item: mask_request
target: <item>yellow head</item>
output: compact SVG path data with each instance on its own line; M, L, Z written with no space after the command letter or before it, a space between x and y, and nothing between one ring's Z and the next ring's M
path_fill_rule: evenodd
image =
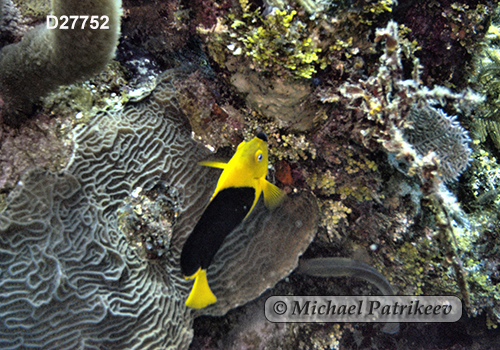
M281 202L284 197L284 192L266 180L266 176L268 171L268 157L267 136L262 132L248 142L243 142L238 145L236 152L228 163L205 161L198 164L223 169L218 181L217 186L213 194L212 199L216 197L221 190L233 187L251 187L255 189L255 200L252 207L253 208L257 202L262 192L264 192L264 198L266 206L271 209L277 207Z
M235 172L239 173L239 177L246 178L249 180L259 179L264 177L267 175L268 167L268 158L267 135L261 132L251 140L247 142L243 142L238 145L236 152L227 165L227 169L232 169L233 171L228 171L231 173Z

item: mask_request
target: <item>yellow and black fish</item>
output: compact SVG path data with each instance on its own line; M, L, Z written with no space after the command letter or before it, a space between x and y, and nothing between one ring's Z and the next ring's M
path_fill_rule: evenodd
M187 306L199 309L216 302L216 298L210 289L206 275L206 271L226 236L231 232L244 220L250 215L262 192L264 197L264 202L267 207L272 209L278 206L284 197L284 192L266 180L268 169L268 157L267 138L266 134L261 132L250 141L240 143L235 154L228 163L207 161L198 163L201 165L223 169L214 192L208 205L186 242L181 253L181 269L186 279L196 278L192 289L186 301Z

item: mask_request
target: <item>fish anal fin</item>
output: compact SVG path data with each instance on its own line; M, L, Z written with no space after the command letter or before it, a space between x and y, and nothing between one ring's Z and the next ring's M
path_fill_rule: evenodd
M189 307L197 309L201 309L211 304L216 303L217 299L209 287L207 278L206 274L206 270L200 268L193 276L187 277L189 279L195 278L195 281L191 291L185 303Z
M264 202L267 208L272 209L270 210L274 209L280 205L283 201L286 196L286 193L273 184L269 182L266 180L264 180L263 188Z
M198 165L210 167L216 168L223 169L227 166L227 163L220 161L201 161L197 163L199 164Z

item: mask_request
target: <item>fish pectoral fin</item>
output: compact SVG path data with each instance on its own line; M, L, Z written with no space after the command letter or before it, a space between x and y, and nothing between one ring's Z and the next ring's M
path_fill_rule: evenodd
M195 281L191 291L185 303L185 305L192 308L199 309L203 308L211 304L216 303L217 299L210 289L206 275L206 271L200 268L195 274L186 278L189 279L195 278Z
M210 167L216 168L223 169L227 166L227 163L219 161L201 161L197 163L199 164L198 165Z
M264 180L263 188L264 202L267 208L271 209L271 210L276 208L277 207L281 204L286 196L286 193L273 184L269 182L266 180Z

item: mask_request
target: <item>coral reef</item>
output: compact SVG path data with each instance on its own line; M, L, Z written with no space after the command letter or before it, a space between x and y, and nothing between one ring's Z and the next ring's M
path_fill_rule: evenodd
M45 347L60 348L62 343L84 347L187 348L194 331L192 349L247 348L354 348L413 349L495 348L499 338L500 285L498 223L500 204L498 93L500 31L497 0L423 1L288 1L166 0L124 0L123 27L116 59L98 78L60 89L43 100L42 112L15 133L6 127L2 135L2 201L1 228L0 293L15 290L28 296L22 302L9 294L0 338L42 344L52 323L61 329ZM261 131L269 135L269 177L289 194L284 206L271 214L260 205L246 226L239 227L228 238L208 275L220 302L199 312L187 311L182 302L190 285L179 274L176 256L209 197L218 171L195 166L199 158L229 158L237 144ZM457 324L402 324L398 335L385 335L380 324L271 324L264 319L261 306L269 295L332 295L379 294L374 285L352 278L321 278L292 272L299 254L309 245L303 259L354 259L379 271L400 295L455 295L462 298L466 312ZM0 33L0 43L18 41L44 10L18 1L24 18L13 12L12 0L3 0L6 31ZM69 145L66 133L76 127L76 148L71 164L65 167ZM75 323L56 311L73 306L77 300ZM51 171L31 170L13 190L20 173L31 166L42 166ZM24 326L32 321L34 336ZM159 76L169 67L182 68Z
M199 160L208 156L207 149L192 140L188 122L178 108L174 84L178 71L168 71L162 77L156 89L142 101L127 105L123 110L102 112L86 125L75 129L75 149L71 161L61 174L56 174L40 169L35 169L27 173L7 200L7 206L0 216L0 241L1 304L0 345L4 348L36 347L66 349L90 347L153 349L171 347L187 349L192 337L191 323L196 314L183 305L190 286L180 272L179 261L181 248L208 200L215 184L215 171L196 165ZM244 225L235 230L218 252L208 272L208 277L219 302L197 314L223 314L232 308L258 296L295 268L300 254L306 249L315 234L318 222L314 196L304 193L289 197L280 208L270 213L261 202ZM153 255L146 254L128 232L120 231L121 205L133 205L125 198L130 194L139 196L138 187L153 190L150 186L160 181L174 191L177 217L172 227L171 242ZM145 212L152 200L132 204L146 214L141 217L146 221L152 218ZM155 205L163 203L160 195ZM149 222L148 228L154 228L154 222Z
M323 77L332 72L335 80L341 78L347 69L363 70L364 62L358 53L370 50L371 43L367 38L371 35L373 22L384 13L390 12L394 2L390 1L367 2L361 1L355 4L358 11L353 11L351 5L320 1L316 2L307 1L291 2L274 1L266 2L263 9L251 2L241 1L238 6L231 8L219 20L214 28L200 32L207 43L207 47L210 58L229 71L231 83L245 100L247 105L267 119L277 120L281 129L287 128L290 133L309 131L318 125L325 113L321 105L316 102L312 93Z
M350 117L356 119L356 138L371 150L383 149L389 156L390 165L408 176L416 176L426 212L419 224L425 235L415 232L416 227L405 211L387 220L401 223L402 228L392 231L399 236L394 237L395 241L401 240L411 232L413 243L419 248L413 253L428 257L410 260L412 248L405 243L389 256L390 260L403 259L418 272L411 283L406 276L401 278L406 280L405 288L413 284L412 290L406 289L406 293L422 293L426 274L421 275L422 265L433 266L428 261L450 259L449 268L453 268L457 286L467 307L474 305L470 310L472 314L487 306L481 297L470 300L469 285L475 280L465 270L476 269L476 263L462 262L468 254L482 254L470 246L466 247L462 243L473 241L474 231L469 228L467 216L459 208L456 198L443 186L442 181L456 178L468 164L471 151L468 145L469 139L463 128L451 119L437 111L432 105L450 106L463 114L471 113L470 107L481 103L483 98L467 90L461 93L454 93L445 88L437 86L430 90L419 85L418 64L412 80L403 80L401 76L400 46L395 24L390 22L385 29L377 31L376 41L385 39L385 51L377 74L355 84L348 82L339 87L339 91L349 109L353 111ZM443 292L457 293L438 281L428 288ZM441 270L441 281L445 281L446 268L442 265L433 267L433 271ZM440 241L440 247L436 251L435 239ZM393 207L401 204L386 202ZM391 154L397 155L393 161ZM382 193L385 185L381 184Z
M121 9L121 0L102 0L95 3L83 1L52 1L52 7L53 15L59 18L64 15L107 16L108 20L107 29L92 29L88 22L84 29L61 29L59 25L56 29L48 29L46 23L40 25L25 35L20 42L3 47L0 53L0 93L5 104L2 113L3 121L12 126L19 126L33 111L33 106L40 98L61 85L67 85L94 75L103 69L113 56L118 41ZM82 26L80 21L77 26Z
M405 24L411 31L408 35L409 41L416 41L421 49L414 54L421 60L423 66L422 79L426 85L431 86L437 84L453 87L464 88L467 84L468 73L471 71L469 63L472 59L474 54L482 47L485 34L488 29L488 23L494 8L495 1L452 1L440 2L426 1L422 2L413 1L404 3L395 11L399 22Z
M164 181L151 184L145 189L139 187L133 190L129 196L125 198L123 202L117 211L117 215L118 227L126 236L131 246L135 248L139 256L144 259L158 259L168 252L175 224L180 210L177 190L173 187L168 186Z
M418 61L414 62L413 78L405 81L402 76L401 51L397 24L391 21L386 28L378 30L375 41L385 40L385 52L380 59L382 63L378 69L378 73L356 83L346 82L338 88L340 99L351 112L357 123L355 137L370 150L377 150L381 146L387 153L395 153L397 158L402 158L408 162L413 174L420 172L418 163L432 151L436 153L437 158L434 162L438 164L440 175L447 180L456 178L467 165L471 151L468 145L470 140L462 127L456 122L431 106L438 104L444 106L448 103L452 108L463 113L468 113L484 99L469 89L457 94L444 87L436 86L431 90L420 84ZM331 97L323 93L320 97L325 100L339 98L335 96ZM455 153L453 158L451 153Z
M60 87L42 99L43 108L49 114L69 118L73 124L77 124L86 123L100 111L110 108L110 106L115 106L115 108L124 104L128 101L138 99L151 91L155 85L150 83L144 82L140 85L131 80L126 70L117 61L112 60L103 71L91 78L81 83Z
M438 158L440 163L440 171L442 176L445 181L456 180L468 165L472 151L469 145L471 141L467 133L460 125L456 119L456 116L452 117L447 116L442 110L427 106L420 108L413 106L406 119L412 126L404 130L404 136L408 141L421 155L425 155L429 152L436 152Z
M248 5L243 8L243 20L247 19L247 24L240 20L235 19L231 26L236 32L233 36L239 39L229 48L233 50L233 55L239 55L243 54L251 58L254 69L259 70L274 71L277 76L282 75L291 70L296 77L311 78L313 73L317 73L315 67L319 59L317 53L322 52L318 45L318 41L313 41L306 26L299 20L293 20L298 11L275 10L266 17L260 19L262 25L256 28L252 22L258 16L256 12L250 13Z
M412 46L398 36L399 27L391 21L386 28L376 30L375 42L384 42L384 51L379 64L371 65L371 75L360 77L352 70L346 82L329 82L318 87L315 92L322 103L334 103L335 109L325 108L318 116L315 127L305 133L285 134L288 125L270 122L262 125L265 131L276 136L274 155L280 160L275 177L288 187L310 187L320 199L321 224L328 234L320 232L309 257L336 254L359 258L383 271L401 293L411 295L448 293L461 296L471 315L483 312L493 315L495 311L496 288L487 277L487 270L478 265L480 257L491 263L494 253L489 254L474 248L472 243L482 235L471 229L469 217L460 209L456 197L442 184L445 179L454 190L458 182L452 181L462 174L469 163L471 145L467 133L452 115L460 115L461 120L472 118L474 108L484 100L481 96L467 89L458 93L442 86L426 87L421 82L421 68L417 59L413 63L413 71L403 66L401 58L405 44ZM246 102L260 115L263 104L253 103L251 93ZM320 110L309 97L312 109ZM405 79L405 72L411 72L411 79ZM470 271L482 271L475 278ZM284 293L298 290L291 286ZM488 289L493 295L486 297ZM295 280L298 285L305 282Z
M375 2L359 1L356 7L360 12L355 11L347 4L341 5L325 1L267 2L264 10L255 7L253 3L248 1L240 1L241 9L236 8L224 17L223 26L227 26L227 30L217 32L209 39L215 62L226 61L225 55L244 56L249 62L249 67L259 72L265 77L278 77L300 79L311 79L319 71L342 62L341 58L345 56L348 60L360 52L361 42L353 42L354 34L368 33L375 18L386 12L390 12L394 2L384 0Z
M236 87L239 92L246 95L247 104L253 108L260 111L262 115L268 118L275 118L277 115L278 127L290 129L292 131L303 131L311 129L316 123L316 115L319 114L314 106L308 100L311 94L311 87L302 83L286 83L279 79L274 80L262 81L257 73L250 70L242 66L238 72L234 73L231 78L232 85Z
M308 134L279 135L284 132L271 123L263 126L267 133L276 135L276 156L281 160L276 176L284 185L298 187L310 186L320 199L321 223L328 235L320 234L311 248L317 254L340 254L363 259L385 273L401 293L411 295L448 293L461 296L471 315L487 312L490 324L495 322L496 281L486 277L492 272L496 252L477 248L479 243L487 241L482 234L493 235L493 231L480 233L470 224L476 221L475 217L467 215L460 209L455 195L442 184L444 180L448 181L450 189L455 189L458 184L452 180L458 177L469 163L471 147L467 133L455 118L446 116L440 109L451 115L460 115L461 120L472 119L474 107L480 105L484 98L468 89L457 93L440 86L428 88L421 83L421 66L414 60L410 79L404 79L405 68L401 60L404 41L399 38L397 25L390 22L387 27L377 31L375 40L385 44L380 63L373 67L371 76L359 78L355 72L345 83L322 85L316 91L318 98L325 103L335 103L336 110L325 109L327 118L318 118L315 131ZM487 170L479 169L475 173L479 174ZM481 258L488 263L480 264Z
M1 126L0 137L0 182L2 189L0 196L0 204L4 201L8 193L20 179L21 175L31 168L36 167L42 167L53 172L57 172L64 168L70 160L73 141L71 137L71 131L77 124L84 124L94 117L99 110L106 109L111 105L119 106L130 100L134 99L137 93L148 89L136 89L134 85L126 85L125 75L118 62L114 61L102 72L93 78L80 84L75 84L59 88L42 100L43 108L36 117L28 120L19 128L13 128L6 125Z
M21 174L34 167L43 167L50 171L57 172L64 168L70 159L72 143L64 135L67 131L69 126L66 120L59 118L50 118L46 115L41 115L35 123L32 119L26 123L25 127L20 130L9 128L4 126L0 131L0 144L2 151L0 154L0 187L5 193L16 185L20 178Z

